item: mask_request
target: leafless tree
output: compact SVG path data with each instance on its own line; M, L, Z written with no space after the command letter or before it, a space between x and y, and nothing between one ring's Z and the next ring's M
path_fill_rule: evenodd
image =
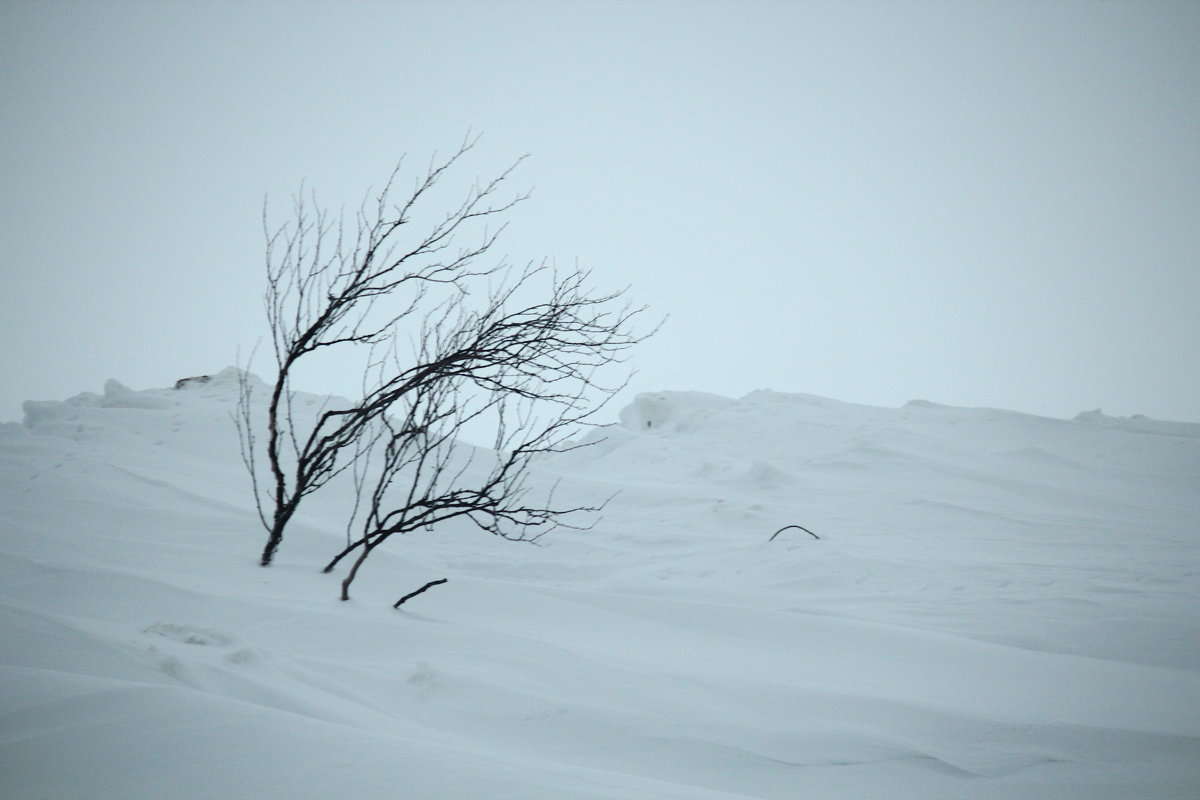
M251 385L244 380L238 419L244 457L252 476L259 513L269 536L260 563L269 565L300 502L349 465L346 457L366 426L387 410L387 402L368 389L361 401L343 408L325 408L312 420L302 418L293 407L292 379L298 367L319 354L361 346L373 346L394 337L398 324L421 311L434 287L465 293L471 280L495 271L496 267L475 269L476 260L490 249L501 229L473 231L479 238L470 246L460 244L467 227L505 212L525 197L521 194L498 200L499 191L516 164L488 183L473 185L459 203L421 232L412 233L411 222L445 174L471 150L477 140L469 138L447 159L434 161L409 192L396 199L403 161L398 165L372 203L363 202L355 217L352 231L343 216L335 219L302 192L295 200L293 220L272 230L264 209L264 232L267 238L265 307L277 367L266 410L265 457L270 476L261 492L257 467L258 444L249 414Z
M484 531L510 540L531 541L557 526L582 527L577 517L600 506L556 504L553 491L534 492L529 483L530 469L541 455L576 448L571 439L619 386L597 384L596 375L604 367L619 360L640 338L630 327L641 310L620 304L620 294L590 295L587 290L588 273L575 270L562 277L541 266L526 270L489 295L482 308L467 310L465 301L457 300L421 330L415 367L396 369L387 387L397 395L392 408L401 413L383 415L372 432L379 451L379 468L365 497L361 534L332 559L324 571L332 571L346 556L356 555L342 583L342 600L367 556L388 538L454 519L467 519ZM484 418L491 422L495 432L492 449L484 451L462 444L463 428ZM544 295L534 286L540 278L550 281ZM522 295L544 298L520 303Z
M587 289L588 273L576 269L562 276L545 265L515 271L502 263L478 266L504 227L488 225L528 195L500 193L518 162L489 182L475 184L443 215L428 216L433 189L478 141L469 137L450 157L433 163L397 201L401 162L372 203L363 203L350 225L344 217L333 219L308 196L297 196L292 221L272 231L263 220L267 241L265 308L276 362L262 424L252 412L253 384L243 377L236 422L260 517L268 536L260 563L270 564L300 503L348 469L359 492L350 516L346 548L329 563L328 572L352 552L357 556L343 584L343 598L367 555L390 536L462 516L504 538L531 539L579 508L554 506L551 497L532 502L526 481L532 461L540 454L569 447L568 438L616 388L596 382L598 370L623 359L626 351L643 338L631 330L639 311L624 304L623 293L596 294ZM367 352L360 398L310 414L295 407L292 381L298 368L325 353ZM459 442L464 426L487 417L496 428L495 448L483 473ZM409 332L410 352L403 356L404 331ZM411 224L420 211L428 222L423 226ZM349 534L356 519L362 522L358 536ZM472 308L472 298L481 296L482 307Z

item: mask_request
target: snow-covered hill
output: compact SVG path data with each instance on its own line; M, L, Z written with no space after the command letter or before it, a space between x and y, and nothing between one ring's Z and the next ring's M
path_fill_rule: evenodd
M348 604L337 601L337 578L318 571L345 536L338 496L313 499L269 570L255 565L262 542L229 414L236 400L236 375L228 369L208 383L139 392L110 381L103 393L26 405L26 423L0 426L0 798L337 798L376 799L763 798L1194 798L1200 795L1200 425L1084 414L1070 421L917 402L892 410L764 391L736 400L679 391L638 397L596 445L545 460L538 477L583 500L619 493L593 531L553 533L538 546L505 542L459 526L393 540L369 561ZM450 581L394 611L395 598L437 577Z

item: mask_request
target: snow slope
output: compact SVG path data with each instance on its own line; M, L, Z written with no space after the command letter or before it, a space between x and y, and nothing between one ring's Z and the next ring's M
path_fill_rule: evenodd
M919 402L889 410L764 391L736 400L683 392L639 396L596 445L547 459L538 476L582 500L618 494L594 531L554 533L537 546L504 542L458 526L391 541L366 564L348 604L336 600L338 578L317 571L345 537L338 487L306 508L270 570L255 566L261 540L229 415L235 401L235 374L228 369L206 384L136 392L111 381L101 393L26 405L26 423L0 427L0 798L489 798L921 798L1194 798L1200 795L1200 425L1086 414L1069 421ZM398 596L443 576L450 581L393 611Z

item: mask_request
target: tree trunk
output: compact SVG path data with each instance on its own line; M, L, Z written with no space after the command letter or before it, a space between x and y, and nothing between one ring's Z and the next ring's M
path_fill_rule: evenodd
M276 509L272 527L269 533L269 537L260 559L260 566L266 567L270 565L283 537L283 532L295 509L295 505L285 505Z
M342 583L341 601L349 601L349 595L348 590L355 577L358 570L369 554L372 548L369 544L363 547L363 549L359 556L355 561L349 572Z

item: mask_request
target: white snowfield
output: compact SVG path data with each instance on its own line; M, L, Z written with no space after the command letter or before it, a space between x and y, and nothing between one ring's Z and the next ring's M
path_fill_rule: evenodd
M231 418L237 374L228 369L209 382L136 392L115 383L64 402L28 402L25 423L0 426L0 795L15 800L236 798L394 800L728 800L750 798L1139 800L1200 797L1200 425L1088 414L1069 421L919 402L890 410L764 391L735 400L681 391L641 396L589 447L544 460L537 477L574 502L617 495L593 530L552 532L538 546L502 541L461 525L392 539L366 562L348 603L336 600L340 576L318 571L345 541L344 486L311 498L269 569L256 566L265 535L257 521ZM440 577L450 579L393 611L395 599Z

